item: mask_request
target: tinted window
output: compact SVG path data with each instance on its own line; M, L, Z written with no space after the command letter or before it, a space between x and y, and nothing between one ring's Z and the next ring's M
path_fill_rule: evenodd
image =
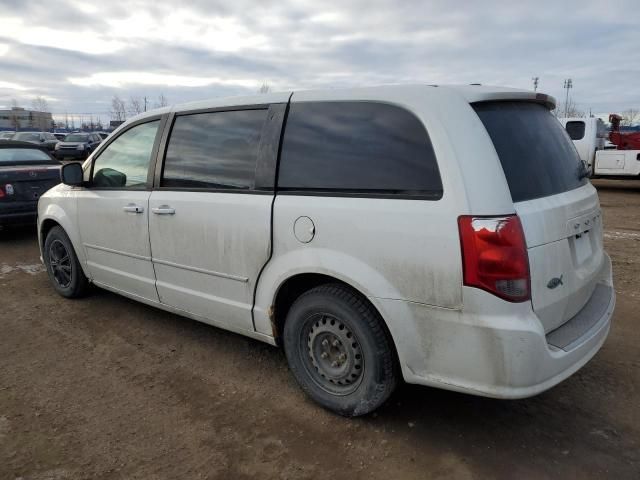
M25 163L38 161L47 162L55 162L44 152L37 149L18 148L12 149L10 148L6 149L2 148L0 151L0 164L8 165L6 164Z
M291 190L309 190L333 192L422 194L437 197L441 197L442 187L435 157L427 132L422 124L413 114L399 107L371 102L310 102L291 105L286 125L280 163L278 187Z
M584 177L584 165L581 161L573 144L557 119L542 105L523 102L486 102L474 104L473 107L479 116L492 140L501 162L514 202L523 201L553 195L577 188L588 181Z
M584 138L585 130L585 123L581 121L569 121L566 125L566 130L572 140L580 140Z
M239 111L216 112L178 116L175 121L168 146L161 185L165 187L194 188L253 189L258 149L262 129L268 110L243 110Z
M88 135L86 134L68 134L64 141L67 142L87 142L88 140Z
M146 186L148 170L156 134L160 121L153 121L133 127L119 136L100 153L93 166L93 186L98 187L121 188L138 188Z
M34 141L40 141L40 135L37 133L16 133L13 138L14 140L21 141L33 142Z

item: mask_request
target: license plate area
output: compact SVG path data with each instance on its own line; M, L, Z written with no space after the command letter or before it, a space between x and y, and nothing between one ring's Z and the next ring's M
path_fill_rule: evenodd
M573 256L574 256L574 262L576 266L580 266L593 255L593 249L591 239L591 231L584 231L584 232L577 234L571 239Z

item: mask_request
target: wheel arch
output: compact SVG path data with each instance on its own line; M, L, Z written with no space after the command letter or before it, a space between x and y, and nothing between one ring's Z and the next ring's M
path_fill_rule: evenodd
M355 294L361 297L363 301L370 305L380 318L386 334L392 346L394 359L397 365L400 365L397 345L385 318L380 310L371 299L359 289L345 280L325 273L311 272L303 272L294 274L283 280L277 288L274 296L270 313L273 331L274 339L277 345L281 345L282 336L287 315L291 307L297 298L305 292L321 285L330 284L338 284L350 290Z
M79 233L72 220L66 212L60 205L53 203L48 203L39 211L38 230L40 252L43 252L46 236L51 229L57 226L63 229L69 238L84 274L89 278L86 263L86 257L84 248L80 238Z

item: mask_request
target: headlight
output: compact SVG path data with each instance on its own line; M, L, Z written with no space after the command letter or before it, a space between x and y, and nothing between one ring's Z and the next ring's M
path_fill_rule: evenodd
M60 144L59 142L55 144L55 150L59 150L60 148Z
M80 144L77 146L77 150L83 150L85 149L85 145L84 144Z

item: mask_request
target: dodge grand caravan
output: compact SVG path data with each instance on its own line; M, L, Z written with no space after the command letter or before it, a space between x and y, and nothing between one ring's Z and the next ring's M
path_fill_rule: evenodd
M555 99L541 93L489 87L392 86L373 88L283 93L207 101L158 110L130 119L102 143L84 163L63 166L62 182L39 200L39 237L42 257L54 288L64 297L83 296L90 283L156 307L283 347L292 373L306 394L325 407L347 416L364 414L384 403L400 380L496 398L520 398L535 395L566 379L596 354L607 336L615 302L610 259L603 250L601 212L597 195L566 132L551 114Z

